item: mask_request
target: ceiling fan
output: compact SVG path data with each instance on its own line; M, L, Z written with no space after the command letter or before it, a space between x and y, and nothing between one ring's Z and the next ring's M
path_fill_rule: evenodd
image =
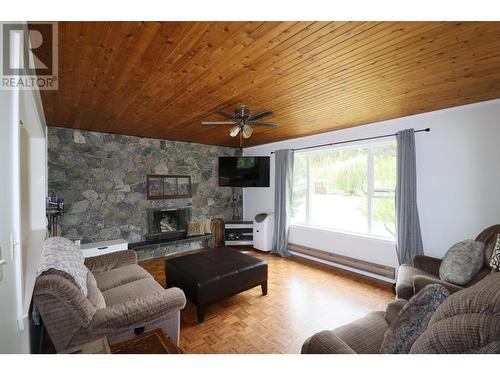
M242 105L240 108L235 110L233 115L223 110L217 110L214 112L226 117L229 121L206 121L202 122L202 125L233 125L229 133L231 137L236 137L239 133L240 137L240 147L243 147L243 139L249 139L253 133L253 127L264 127L277 128L278 125L268 122L263 122L257 121L274 114L272 111L267 111L252 115L250 109Z

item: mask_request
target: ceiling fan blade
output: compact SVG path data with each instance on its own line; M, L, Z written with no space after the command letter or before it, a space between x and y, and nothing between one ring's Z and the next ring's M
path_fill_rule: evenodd
M216 110L215 113L217 113L227 118L232 120L234 117L235 116L223 110Z
M267 127L276 128L278 127L278 125L273 123L267 122L253 122L252 125L257 126L263 126Z
M272 115L273 115L273 112L271 111L266 111L252 116L248 118L248 121L253 121L258 120L265 117Z
M237 125L232 128L231 128L230 132L230 136L232 137L236 137L240 131L241 128L240 125Z
M250 138L253 133L253 129L252 126L248 125L244 125L242 131L243 137L246 139Z
M231 125L235 124L235 122L229 121L205 121L201 123L203 124L201 125Z

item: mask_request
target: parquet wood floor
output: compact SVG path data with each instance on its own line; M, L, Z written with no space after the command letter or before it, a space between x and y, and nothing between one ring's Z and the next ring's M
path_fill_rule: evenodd
M260 287L253 288L207 308L204 323L197 324L195 306L189 302L181 314L181 331L180 346L184 353L299 353L304 340L312 334L321 330L334 328L361 317L371 311L384 308L386 303L395 297L388 284L368 279L348 272L313 263L293 257L285 259L245 248L249 254L266 260L269 266L268 296L262 296ZM161 284L165 285L164 260L154 260L141 263Z

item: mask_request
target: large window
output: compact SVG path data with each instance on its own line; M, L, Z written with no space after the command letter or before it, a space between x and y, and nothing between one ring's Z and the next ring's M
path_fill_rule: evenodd
M395 195L396 173L396 142L386 142L384 143L368 144L309 152L296 152L294 156L294 180L292 204L292 224L299 224L390 238L394 238L395 230Z

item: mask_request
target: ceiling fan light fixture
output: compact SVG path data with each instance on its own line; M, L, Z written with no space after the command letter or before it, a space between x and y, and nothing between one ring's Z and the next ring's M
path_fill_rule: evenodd
M203 121L202 124L211 126L216 125L232 125L229 132L229 135L234 138L240 135L239 140L240 148L243 148L243 140L251 137L254 131L254 127L264 127L277 128L276 124L268 122L257 121L274 114L272 111L266 111L253 115L249 108L242 106L235 110L233 115L223 110L215 110L214 112L226 118L226 121Z
M253 133L253 128L249 125L245 124L243 127L242 131L243 135L244 138L247 139L251 137Z
M238 134L240 130L240 125L237 125L232 128L231 127L230 133L229 133L231 137L236 137Z

